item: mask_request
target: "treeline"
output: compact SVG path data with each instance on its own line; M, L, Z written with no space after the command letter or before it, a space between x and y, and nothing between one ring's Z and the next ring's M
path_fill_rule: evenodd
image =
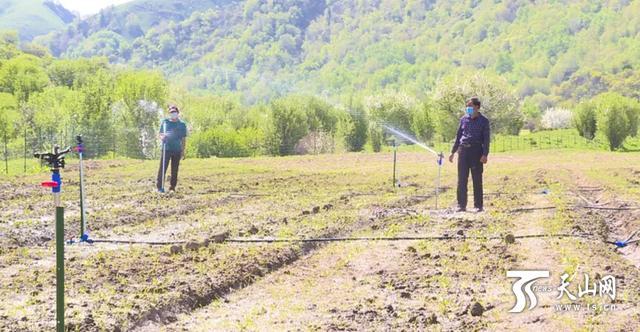
M639 114L638 101L613 93L604 94L577 106L574 110L552 109L543 110L520 99L512 87L504 78L484 72L457 71L441 79L421 97L391 89L379 94L355 93L338 100L305 95L291 95L247 106L239 96L198 95L177 87L159 72L134 70L110 64L103 58L72 60L57 60L45 53L19 49L16 34L2 33L0 37L0 138L17 147L27 138L30 145L41 148L43 142L71 145L76 134L84 134L91 155L99 157L107 155L134 158L153 158L158 152L157 132L160 120L165 115L167 103L176 103L180 108L190 130L187 153L193 157L242 157L258 155L283 155L329 153L339 151L380 151L390 136L382 126L391 126L424 142L452 141L467 98L477 96L483 101L482 112L491 119L493 134L518 135L523 128L535 130L575 126L584 137L591 138L599 135L607 139L612 150L622 147L625 137L637 135Z
M331 103L319 97L295 95L275 99L268 103L248 107L232 97L195 97L185 93L178 99L193 130L193 134L189 141L190 152L197 157L217 156L222 157L248 156L261 154L280 155L329 153L336 151L361 151L367 148L373 151L380 151L391 135L384 130L384 125L393 127L424 142L453 140L467 98L475 94L484 101L483 112L492 119L493 133L517 134L522 127L525 119L518 101L506 82L497 77L488 77L479 75L451 77L441 81L434 93L422 99L400 92L390 91L377 95L353 95L341 102Z
M44 148L43 143L71 144L75 134L83 134L91 138L93 148L89 154L104 155L110 152L133 158L150 157L156 145L157 126L166 104L168 92L167 83L162 74L154 71L136 71L109 66L106 59L58 60L46 54L34 54L19 49L17 34L6 32L0 34L0 123L1 139L10 140L20 137L29 138L31 148Z
M167 79L159 72L134 70L108 64L105 58L60 60L43 53L19 49L16 33L1 33L0 39L0 129L8 141L18 146L27 137L33 146L45 143L72 144L76 134L84 134L91 145L90 153L96 156L113 155L135 158L151 158L157 151L157 127L168 103L178 103L191 130L188 149L191 156L204 157L216 156L223 157L247 156L263 154L281 155L343 151L362 151L368 143L372 150L379 152L388 135L382 129L382 124L393 126L424 141L452 138L466 97L477 93L485 102L485 113L494 118L495 132L517 132L524 121L515 96L501 79L479 76L443 80L435 94L426 99L396 92L389 92L379 95L352 95L342 102L330 102L322 98L300 95L291 95L249 107L233 96L198 96L174 87L170 89Z

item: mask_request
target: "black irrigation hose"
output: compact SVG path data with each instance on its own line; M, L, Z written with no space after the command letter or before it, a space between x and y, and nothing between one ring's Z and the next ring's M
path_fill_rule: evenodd
M91 244L94 243L101 243L124 244L137 244L156 245L160 246L165 245L170 245L185 244L189 242L185 241L147 241L125 240L102 239L101 239L90 239L84 242Z
M590 206L576 205L572 208L594 209L603 210L624 211L629 210L640 210L640 207L610 207L594 206ZM507 210L507 212L521 212L539 210L545 210L556 209L556 206L546 206L544 207L528 207L518 208L510 210Z
M421 236L383 237L336 237L314 238L230 238L222 241L228 243L298 243L321 242L344 242L367 241L406 241L429 240L489 240L504 239L505 236L433 236L423 235ZM155 245L170 245L185 244L189 241L145 241L123 240L99 239L85 241L89 243L138 244ZM562 238L566 237L592 239L593 234L530 234L528 235L517 235L513 236L514 239L537 238ZM616 242L607 241L603 241L607 243L614 244Z
M554 206L548 206L544 207L528 207L518 208L510 210L507 210L507 212L521 212L539 210L544 210L555 209L558 207Z
M404 241L427 240L487 240L504 239L506 236L406 236L402 237L346 237L324 238L312 238L306 239L302 238L268 239L270 238L246 239L241 239L235 238L224 240L228 243L276 243L309 242L334 242L357 241ZM517 235L513 236L514 239L535 238L557 237L558 238L566 237L581 238L591 238L592 234L531 234L529 235Z
M640 210L640 207L611 207L593 206L574 206L577 208L595 209L604 210L612 210L616 211L631 210Z

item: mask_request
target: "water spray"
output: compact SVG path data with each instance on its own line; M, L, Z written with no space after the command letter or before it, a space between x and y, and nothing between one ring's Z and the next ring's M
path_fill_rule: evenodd
M435 208L438 209L438 200L440 184L441 172L442 167L444 163L444 154L441 152L439 153L429 147L425 144L412 137L411 136L400 131L387 125L382 125L386 130L399 137L411 142L424 149L431 153L437 157L438 171L437 181L435 193ZM394 142L394 177L395 175L395 151L396 147Z
M64 263L64 207L62 206L60 197L62 186L62 179L59 171L65 167L64 155L70 152L70 148L60 151L59 146L55 145L52 153L35 153L34 157L46 162L51 169L52 174L51 181L46 181L41 183L42 187L51 188L54 198L54 204L56 208L56 224L55 228L56 246L56 332L64 332Z

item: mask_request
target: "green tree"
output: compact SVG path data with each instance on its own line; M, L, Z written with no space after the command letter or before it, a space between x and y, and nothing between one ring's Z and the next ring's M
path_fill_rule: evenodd
M93 59L56 60L47 67L47 72L51 83L57 86L66 86L70 88L82 86L88 77L94 75L99 70L106 70L108 67L108 62L106 58L91 58Z
M538 105L530 98L526 98L522 106L522 111L524 118L524 125L527 130L533 131L540 128L541 126L542 113Z
M369 130L369 136L371 144L372 150L375 152L380 152L382 148L384 137L382 130L379 126L374 123L370 123Z
M18 104L15 98L11 94L5 93L0 92L0 139L5 145L10 140L14 138L17 133L16 126L19 121ZM4 153L4 146L3 151Z
M32 125L42 133L46 134L49 140L61 145L68 145L72 143L73 139L73 133L78 133L77 113L82 106L83 97L81 93L72 90L64 86L49 86L41 92L34 93L27 104L27 108L31 114Z
M411 126L413 131L418 139L424 142L430 141L433 139L435 132L434 109L433 105L429 102L424 102L421 106L413 115L412 122Z
M41 59L31 55L22 54L10 59L3 63L0 69L0 91L9 93L14 95L19 102L24 102L28 100L30 95L36 92L42 91L43 88L49 84L49 80L44 69Z
M482 103L481 112L491 120L492 133L501 133L514 135L518 134L523 125L523 116L518 100L505 81L485 73L465 73L451 76L442 80L437 86L434 99L438 111L437 124L438 132L445 139L449 140L454 138L460 118L463 114L466 100L473 96L479 97Z
M368 136L369 120L366 112L362 106L357 106L352 108L348 111L347 120L348 122L347 131L345 135L345 143L347 150L353 152L362 151L366 143Z
M512 71L514 65L514 61L513 60L509 54L501 54L498 58L495 65L495 69L497 73L501 74L506 73Z
M579 135L590 140L594 138L597 128L597 107L594 103L590 102L583 102L577 106L574 112L573 121L575 127L578 131Z
M78 125L78 130L85 135L92 138L92 142L86 142L92 145L93 149L88 149L87 156L104 155L110 151L114 151L117 147L115 125L121 125L121 123L113 121L113 111L115 83L115 78L112 72L108 70L99 70L93 75L88 77L85 83L78 90L82 95L82 107L75 111Z
M5 31L0 31L0 60L10 59L20 54L19 45L19 39L17 31L12 30L8 31L4 30Z
M307 122L307 114L304 108L305 105L304 98L298 97L286 97L288 98L277 99L271 103L271 107L272 125L270 137L271 152L278 155L290 155L294 153L295 144L309 132L309 126Z
M623 96L616 93L606 93L595 97L593 101L597 106L597 131L601 133L608 141L610 150L615 150L621 147L627 137L635 134L633 130L637 130L638 122L638 112L640 112L640 107L637 101Z
M364 104L367 111L370 115L373 121L379 125L389 125L401 131L409 133L413 133L412 128L412 121L417 108L417 103L415 99L406 94L402 93L387 92L381 95L366 97Z
M332 134L336 132L336 126L338 122L338 117L334 108L326 102L314 97L309 97L307 98L303 98L302 102L305 104L305 108L307 115L307 120L310 131L320 131Z
M121 73L117 76L115 86L115 97L120 116L115 120L120 122L120 137L119 141L125 144L125 154L130 157L139 158L147 158L151 157L157 142L156 138L158 129L159 121L163 111L167 94L167 84L161 73L148 71L131 71Z

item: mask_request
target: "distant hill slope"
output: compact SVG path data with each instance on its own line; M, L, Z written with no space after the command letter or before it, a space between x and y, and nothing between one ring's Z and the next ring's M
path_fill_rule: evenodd
M373 93L386 89L395 89L417 94L433 89L440 78L451 74L479 71L504 77L523 98L545 107L590 96L609 89L619 90L628 95L640 90L640 1L609 0L605 1L578 0L574 1L482 0L469 1L401 0L358 1L352 0L223 0L213 1L140 0L104 11L100 14L39 39L57 55L66 57L107 56L111 62L132 64L137 67L161 69L174 80L189 89L223 93L229 91L241 93L249 101L263 100L278 95L300 92L332 96L356 93Z
M0 30L4 29L17 30L22 41L31 41L35 36L46 34L52 31L64 28L67 23L71 23L74 19L75 15L59 4L53 1L31 0L0 0Z

